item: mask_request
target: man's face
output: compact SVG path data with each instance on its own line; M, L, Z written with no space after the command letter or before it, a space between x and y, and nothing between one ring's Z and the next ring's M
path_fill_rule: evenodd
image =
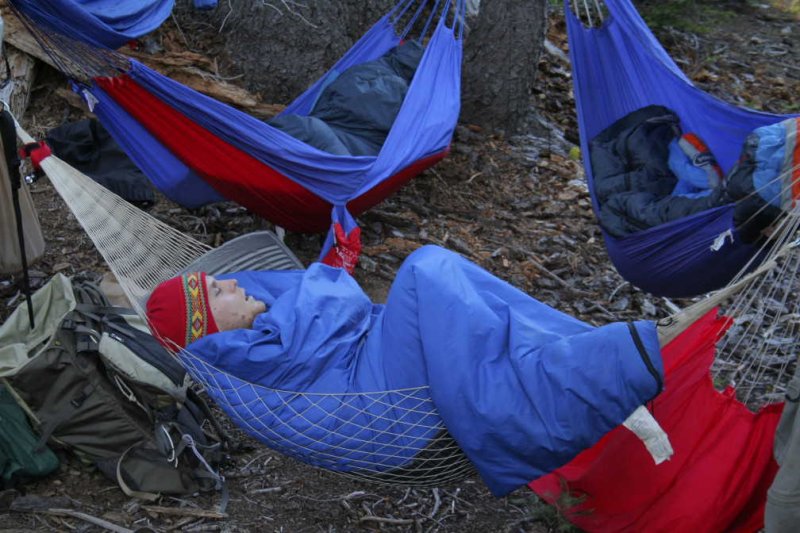
M206 278L207 290L209 297L209 306L215 321L220 331L252 327L253 322L257 315L265 311L267 306L263 302L245 294L243 289L239 287L235 279L219 280L207 274Z

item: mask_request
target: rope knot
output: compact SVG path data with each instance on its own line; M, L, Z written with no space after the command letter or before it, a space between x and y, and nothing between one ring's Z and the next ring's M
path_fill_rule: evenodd
M30 158L32 166L36 172L41 172L41 161L53 154L52 151L45 141L38 141L25 144L19 148L19 154L22 159Z

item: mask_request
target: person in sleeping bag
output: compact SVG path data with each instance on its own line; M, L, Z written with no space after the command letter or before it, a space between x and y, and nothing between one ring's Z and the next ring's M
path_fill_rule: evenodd
M240 427L273 448L314 465L345 472L388 472L408 465L445 427L495 495L501 496L561 466L594 443L660 392L663 374L658 336L654 322L614 323L596 328L543 304L457 254L435 246L424 246L410 255L400 267L384 305L372 303L353 278L343 270L315 262L305 271L250 271L221 276L193 272L162 282L147 301L147 315L155 335L176 351L195 378L205 384L210 395Z

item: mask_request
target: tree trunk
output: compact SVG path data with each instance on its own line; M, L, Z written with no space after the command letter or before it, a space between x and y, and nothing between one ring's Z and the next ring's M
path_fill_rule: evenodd
M287 2L280 0L231 0L223 3L211 14L189 10L188 6L179 4L176 11L180 25L191 47L193 36L202 37L206 43L210 32L217 33L218 50L210 50L221 58L220 69L227 76L239 76L248 90L259 93L265 102L287 104L322 75L383 15L395 4L397 0L311 0ZM530 107L530 96L546 26L546 0L492 0L479 3L475 0L469 0L470 13L480 7L477 14L468 18L469 31L465 43L462 91L462 121L512 133L521 130Z
M176 8L179 24L190 43L194 35L207 43L209 32L218 33L219 50L208 51L220 57L220 70L230 77L241 76L240 80L249 91L259 93L265 103L288 104L328 70L355 42L365 31L394 5L394 0L297 0L293 1L273 0L231 0L219 3L218 8L209 14L191 10L188 6L179 4Z
M480 3L479 14L468 18L469 33L466 39L462 83L462 101L461 122L476 124L489 129L502 130L509 134L517 133L522 130L531 107L531 95L539 58L543 46L546 28L547 0L489 0Z

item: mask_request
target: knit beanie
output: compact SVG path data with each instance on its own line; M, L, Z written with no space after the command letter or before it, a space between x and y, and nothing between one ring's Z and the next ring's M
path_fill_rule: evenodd
M149 297L146 306L147 319L154 334L163 345L174 352L178 348L184 348L201 337L220 331L219 330L211 312L206 282L206 274L202 272L192 272L166 280L157 286Z

